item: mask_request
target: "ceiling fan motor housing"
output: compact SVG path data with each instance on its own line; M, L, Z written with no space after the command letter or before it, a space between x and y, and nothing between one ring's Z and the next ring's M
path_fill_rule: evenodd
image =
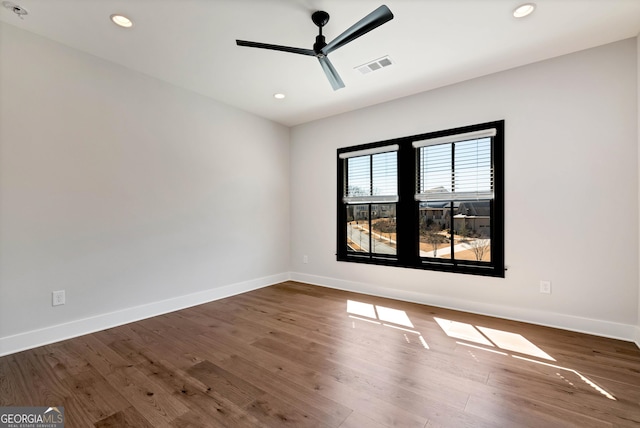
M324 36L320 34L320 35L316 36L316 40L313 46L313 48L314 52L318 55L325 56L321 51L327 44L325 41L325 37Z

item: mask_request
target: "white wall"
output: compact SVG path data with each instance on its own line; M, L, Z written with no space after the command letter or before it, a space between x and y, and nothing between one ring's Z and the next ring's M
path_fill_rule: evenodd
M631 340L638 318L638 225L638 161L636 65L636 39L631 39L484 77L293 128L291 134L292 278L309 282L462 309ZM506 262L508 269L505 279L336 262L336 148L502 119L505 119L506 193ZM552 281L552 295L539 294L540 279ZM306 254L310 263L301 263Z
M5 24L0 26L0 354L96 329L280 281L289 277L289 129ZM53 308L51 304L51 291L66 289L67 305Z

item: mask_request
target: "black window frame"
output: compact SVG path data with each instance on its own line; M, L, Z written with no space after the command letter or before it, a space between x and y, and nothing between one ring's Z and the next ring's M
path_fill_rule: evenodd
M504 120L484 123L353 146L337 149L337 261L372 264L496 277L505 278L504 253ZM424 258L419 256L419 224L420 220L419 207L420 202L415 199L419 166L419 149L413 147L414 142L481 131L495 128L495 135L491 137L491 157L493 173L493 198L491 202L490 228L491 234L491 262L478 262L470 260ZM398 198L396 205L396 256L381 256L369 253L352 253L347 250L347 205L344 200L346 169L346 159L340 158L352 152L375 149L397 144Z

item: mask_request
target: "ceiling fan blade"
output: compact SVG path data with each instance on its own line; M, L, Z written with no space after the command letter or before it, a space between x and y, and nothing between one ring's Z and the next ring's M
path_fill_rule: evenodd
M343 82L336 70L326 56L320 56L318 58L321 65L328 79L329 80L334 91L345 87Z
M322 49L321 52L326 55L385 23L391 20L394 16L390 10L386 5L382 5L352 26L333 40Z
M292 47L254 42L241 40L236 40L237 45L240 46L259 48L280 51L299 54L311 56L316 56L316 54L313 50L309 49L298 48Z

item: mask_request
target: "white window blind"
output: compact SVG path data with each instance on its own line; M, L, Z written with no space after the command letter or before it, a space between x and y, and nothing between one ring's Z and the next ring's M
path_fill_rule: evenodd
M417 191L414 199L420 201L464 201L494 199L494 189L491 146L491 136L495 134L495 130L482 131L416 142L412 143L419 151L419 173L417 179Z
M346 153L339 156L346 162L346 175L343 202L347 204L382 203L394 203L398 201L397 180L397 155L398 145L362 151Z
M494 137L497 132L495 128L490 128L482 130L459 134L449 135L448 136L432 138L413 142L412 145L415 148L425 147L425 146L442 144L470 140L479 139L489 137Z
M340 159L344 159L363 156L388 152L397 152L399 149L399 145L395 144L397 145L392 145L361 150L342 153L338 155Z

